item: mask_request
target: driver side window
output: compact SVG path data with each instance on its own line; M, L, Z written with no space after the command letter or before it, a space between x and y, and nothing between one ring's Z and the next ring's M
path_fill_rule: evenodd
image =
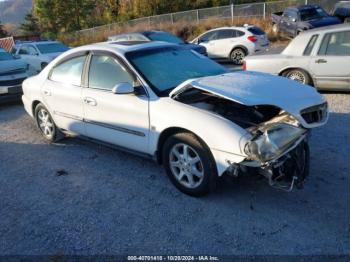
M130 83L132 86L134 82L133 78L125 68L120 64L118 60L110 56L106 55L94 55L91 60L89 72L89 87L92 88L106 90L111 91L117 84L124 83Z

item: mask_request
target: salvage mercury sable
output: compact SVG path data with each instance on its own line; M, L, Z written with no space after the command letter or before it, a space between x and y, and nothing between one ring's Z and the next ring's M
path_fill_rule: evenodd
M153 158L164 166L170 179L179 190L190 195L198 196L209 192L214 186L217 178L225 173L237 176L252 172L260 173L268 179L270 185L290 189L295 185L301 186L308 172L309 158L308 135L310 129L325 124L328 117L326 100L312 88L287 79L260 73L244 72L229 73L222 67L204 56L180 46L161 42L141 43L121 42L117 43L102 43L73 49L58 57L38 75L26 80L23 87L24 91L23 100L26 111L34 118L44 138L51 142L63 137L63 134L76 135Z

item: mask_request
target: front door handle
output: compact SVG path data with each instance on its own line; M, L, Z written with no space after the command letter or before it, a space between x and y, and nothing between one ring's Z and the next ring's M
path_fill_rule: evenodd
M327 60L323 59L319 59L314 62L319 64L322 63L327 63Z
M96 100L92 98L88 97L85 97L84 100L85 103L91 106L96 106L97 104Z

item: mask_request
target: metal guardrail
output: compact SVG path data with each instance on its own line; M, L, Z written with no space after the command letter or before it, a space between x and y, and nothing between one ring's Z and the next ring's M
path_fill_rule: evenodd
M236 5L231 5L200 9L179 12L146 17L130 20L126 22L121 22L104 25L65 34L66 37L73 37L77 39L81 37L88 38L93 38L98 34L106 36L121 33L121 30L129 27L131 28L139 25L146 26L148 28L153 28L159 25L168 23L172 24L182 22L198 23L201 21L211 19L222 19L231 20L232 24L236 18L251 18L253 17L266 19L271 16L272 13L282 11L287 7L308 4L316 4L320 5L329 12L331 11L338 0L285 0L283 1L279 1L255 3L251 3Z

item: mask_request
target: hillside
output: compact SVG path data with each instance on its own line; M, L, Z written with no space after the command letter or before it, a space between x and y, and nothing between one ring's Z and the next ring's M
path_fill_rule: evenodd
M6 0L4 1L0 1L0 19L2 23L21 24L25 16L26 13L31 10L32 6L32 0Z

